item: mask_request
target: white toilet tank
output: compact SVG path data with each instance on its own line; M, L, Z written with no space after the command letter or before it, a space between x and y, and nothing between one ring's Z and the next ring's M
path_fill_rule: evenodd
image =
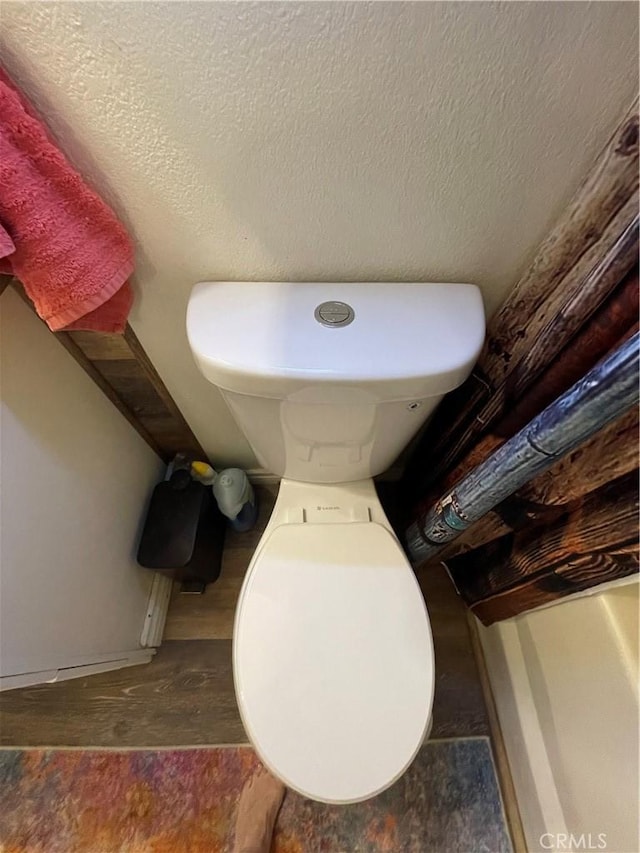
M445 394L466 380L479 354L486 329L480 289L470 284L400 283L334 283L202 282L193 287L187 311L187 332L191 348L202 374L220 389L262 465L272 473L295 480L317 483L336 483L370 478L388 468Z

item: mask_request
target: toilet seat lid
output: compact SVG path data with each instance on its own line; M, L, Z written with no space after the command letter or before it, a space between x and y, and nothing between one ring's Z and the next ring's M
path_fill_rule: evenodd
M372 522L339 524L289 524L275 528L253 561L237 607L234 637L234 674L240 709L245 727L262 760L288 785L306 796L329 802L354 802L375 795L397 779L412 761L425 735L431 714L434 685L434 663L431 631L423 598L411 568L396 539L382 526Z

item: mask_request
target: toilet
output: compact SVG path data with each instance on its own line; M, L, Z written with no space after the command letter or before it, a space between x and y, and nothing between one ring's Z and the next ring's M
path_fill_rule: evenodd
M377 795L396 781L410 765L430 729L435 682L433 645L428 613L414 573L377 497L373 477L389 468L444 395L468 377L482 346L486 326L479 288L466 284L201 282L190 293L186 328L193 355L203 375L219 388L261 464L268 471L282 478L275 507L248 568L236 610L233 643L233 671L239 709L248 736L262 762L289 787L310 799L337 804L354 803Z

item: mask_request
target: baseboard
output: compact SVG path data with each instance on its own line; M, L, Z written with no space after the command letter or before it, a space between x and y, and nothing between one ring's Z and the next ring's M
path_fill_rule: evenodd
M155 649L141 649L122 653L113 658L108 655L99 655L95 661L85 664L0 677L0 691L10 690L44 684L55 683L76 678L88 676L150 662L155 654Z
M171 579L157 572L154 574L148 601L140 642L141 647L157 647L161 645L172 589L173 584Z

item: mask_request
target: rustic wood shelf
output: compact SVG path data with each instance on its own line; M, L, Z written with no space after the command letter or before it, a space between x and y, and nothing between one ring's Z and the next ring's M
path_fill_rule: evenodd
M87 331L51 332L161 459L168 463L178 452L186 452L206 461L208 456L183 416L131 327L128 324L123 334L117 334ZM10 284L35 314L34 308L18 279L0 275L0 295Z

